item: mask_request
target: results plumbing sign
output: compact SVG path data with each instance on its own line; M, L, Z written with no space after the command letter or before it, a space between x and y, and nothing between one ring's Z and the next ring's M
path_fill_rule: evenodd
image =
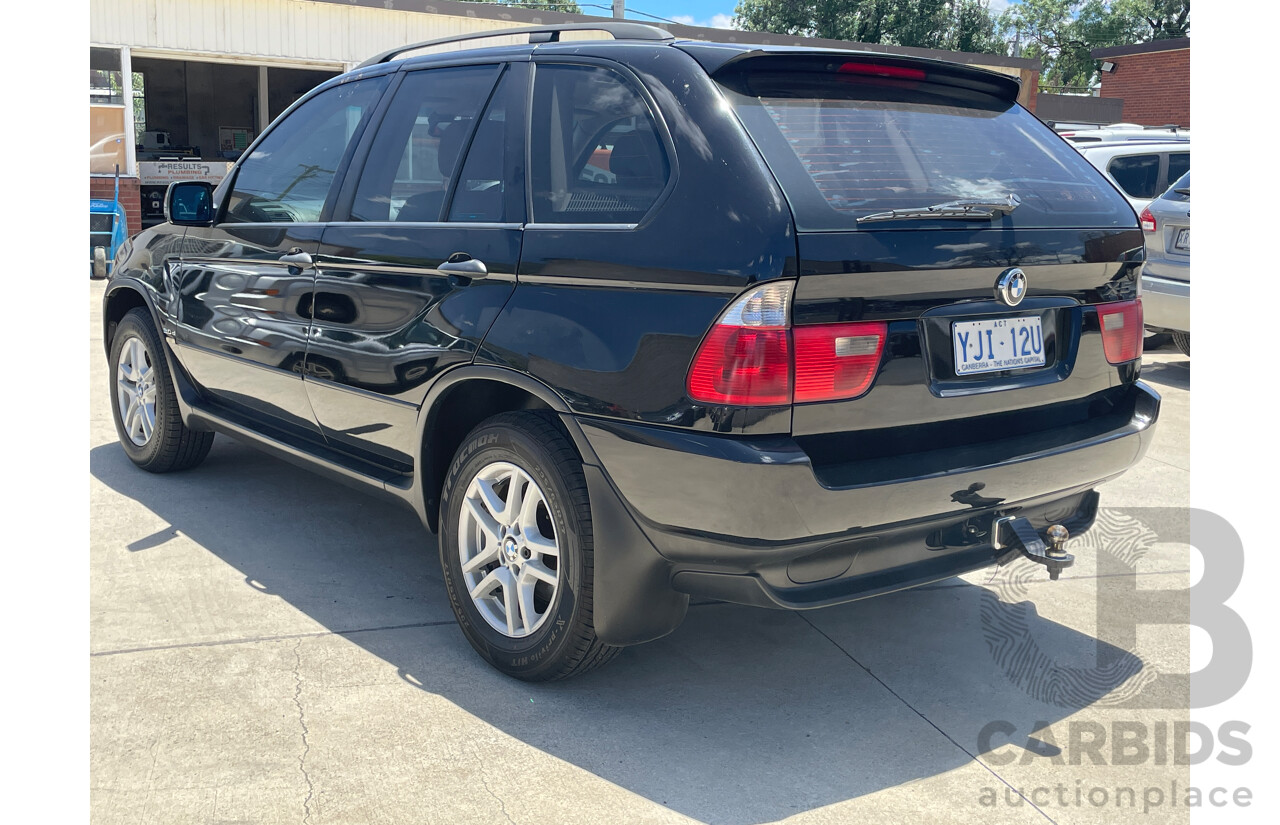
M147 161L138 163L139 170L140 186L166 186L174 182L187 181L205 181L215 185L221 182L232 166L232 162L214 161Z

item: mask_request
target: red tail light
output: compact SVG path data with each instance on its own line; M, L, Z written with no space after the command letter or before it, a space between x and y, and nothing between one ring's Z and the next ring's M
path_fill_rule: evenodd
M695 358L688 377L688 389L691 399L708 403L746 406L755 405L785 405L792 401L788 331L784 328L759 328L716 325L704 340Z
M1141 355L1144 335L1141 298L1130 301L1102 304L1097 307L1101 327L1104 350L1108 363L1119 364L1134 360Z
M733 302L706 336L695 355L686 381L690 399L705 403L739 406L761 406L854 398L866 392L874 380L882 355L888 327L883 323L851 323L790 327L790 301L795 282L783 281L760 286Z
M790 307L794 281L776 281L754 288L731 303L704 339L695 356L687 377L687 388L690 398L706 403L744 406L790 404L792 399L790 337Z
M795 352L795 385L794 398L796 402L823 401L854 398L864 393L870 387L880 362L887 333L886 323L853 323L796 327L792 330Z
M1156 233L1158 226L1156 220L1148 208L1144 208L1139 217L1142 230L1147 233Z

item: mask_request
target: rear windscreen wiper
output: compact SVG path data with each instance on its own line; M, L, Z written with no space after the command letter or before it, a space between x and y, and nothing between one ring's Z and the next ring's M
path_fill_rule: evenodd
M1003 198L985 198L963 199L934 204L929 206L898 209L874 213L858 218L856 223L874 222L904 219L957 219L988 220L1003 216L1011 212L1021 204L1020 198L1012 193Z

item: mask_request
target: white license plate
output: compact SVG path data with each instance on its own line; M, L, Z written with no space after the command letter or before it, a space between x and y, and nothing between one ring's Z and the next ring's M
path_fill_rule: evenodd
M956 375L963 375L1045 365L1045 359L1041 321L1040 316L1021 316L966 322L956 322L951 325Z
M1190 228L1179 230L1174 244L1176 248L1189 251L1190 243Z

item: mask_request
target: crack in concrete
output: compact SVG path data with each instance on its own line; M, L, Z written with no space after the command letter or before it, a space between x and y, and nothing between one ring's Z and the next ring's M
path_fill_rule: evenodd
M795 613L799 618L836 648L890 694L957 748L966 754L970 759L1019 796L1033 809L1053 825L1058 824L1046 811L1036 804L974 753L966 748L893 689L888 684L854 656L849 651L816 625L806 616L800 613Z
M305 714L300 699L302 684L300 673L301 664L300 655L301 637L294 648L295 662L293 673L295 680L295 692L293 698L294 703L298 710L299 720L302 731L303 750L299 758L299 769L307 785L307 794L303 801L304 809L303 823L306 825L310 822L311 814L310 804L314 794L314 786L305 766L305 761L310 749L308 737L309 731L305 719Z
M480 779L486 791L500 804L502 812L507 821L512 825L516 825L506 808L505 801L492 790L488 783L483 770L483 761L481 761L481 766L479 772Z
M457 625L454 619L341 630L329 630L301 633L257 636L229 639L147 646L91 652L89 657L111 656L144 652L176 650L184 650L192 648L224 646L331 636L347 636L363 633Z

